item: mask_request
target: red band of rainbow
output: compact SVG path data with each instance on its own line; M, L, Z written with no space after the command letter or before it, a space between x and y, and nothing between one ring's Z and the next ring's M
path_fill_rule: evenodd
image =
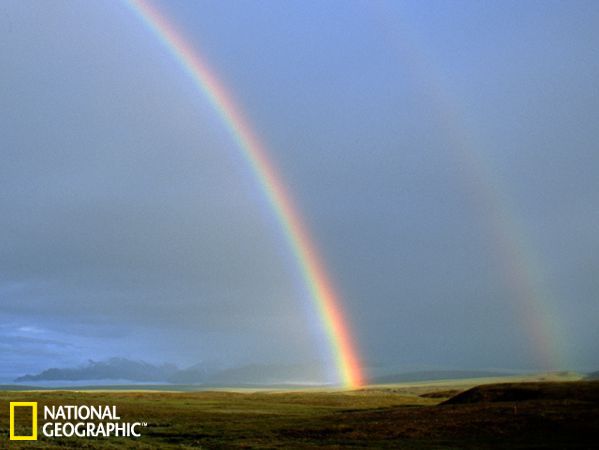
M265 148L251 128L229 93L218 79L197 50L191 46L158 10L144 0L128 0L132 9L147 25L176 59L193 80L196 86L209 100L236 141L241 152L255 175L257 181L278 219L297 262L327 335L334 356L340 383L347 387L356 387L361 385L364 381L356 350L351 338L350 331L341 309L341 303L332 286L323 263L280 177L270 161Z

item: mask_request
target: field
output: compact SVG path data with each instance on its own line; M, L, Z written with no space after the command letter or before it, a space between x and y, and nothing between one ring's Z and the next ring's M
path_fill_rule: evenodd
M354 391L330 390L295 391L210 391L188 392L148 391L0 391L0 448L304 448L400 448L413 449L504 448L592 448L599 440L599 382L581 381L557 382L516 382L484 385L470 389L476 383L472 380L456 382L421 383L412 385L374 386ZM147 421L141 438L42 438L38 442L8 441L8 401L37 401L40 409L45 405L59 404L115 405L123 421ZM17 423L17 434L27 434L25 430Z

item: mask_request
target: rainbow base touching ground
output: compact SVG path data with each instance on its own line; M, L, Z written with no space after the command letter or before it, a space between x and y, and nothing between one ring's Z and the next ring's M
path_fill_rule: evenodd
M276 215L294 255L327 335L336 364L339 380L342 385L352 388L360 386L365 382L355 347L352 341L348 324L342 312L341 303L332 286L322 261L277 171L269 160L264 146L257 137L227 91L203 59L198 51L186 42L164 15L146 1L140 0L129 0L128 5L145 23L172 54L192 79L199 91L207 97L236 141L248 164L251 168L263 192Z

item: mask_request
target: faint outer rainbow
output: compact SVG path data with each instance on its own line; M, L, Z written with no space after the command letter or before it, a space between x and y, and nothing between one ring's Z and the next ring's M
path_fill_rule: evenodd
M564 346L568 338L560 324L560 316L555 307L555 299L547 284L542 265L522 224L505 183L501 179L485 150L489 146L477 135L475 127L467 126L465 113L463 109L464 101L452 93L442 80L441 72L419 39L412 39L416 34L400 16L385 8L383 3L370 3L381 28L387 35L391 46L397 51L403 66L411 72L411 78L427 97L436 114L433 118L444 132L451 150L460 164L463 175L464 187L468 189L488 227L487 235L493 245L495 254L502 267L505 281L512 294L510 299L518 322L528 337L528 343L538 366L548 370L565 369L568 365Z
M364 381L357 353L352 340L347 322L342 313L340 301L332 286L322 261L277 171L270 161L264 147L225 88L197 50L190 45L160 11L144 0L128 0L127 3L152 31L173 55L193 80L198 88L209 100L235 139L278 219L296 259L328 338L335 361L340 382L347 387L356 387L361 385Z

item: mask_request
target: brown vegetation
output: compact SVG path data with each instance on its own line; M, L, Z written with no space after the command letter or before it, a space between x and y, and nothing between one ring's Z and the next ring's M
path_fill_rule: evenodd
M599 382L581 381L557 383L507 383L475 387L446 399L456 391L452 385L405 387L374 387L356 391L212 392L0 392L0 448L8 442L8 401L37 401L41 404L115 404L124 420L145 420L148 424L141 439L42 439L33 447L28 443L9 442L11 448L246 448L405 448L409 449L552 448L593 448L599 437Z

